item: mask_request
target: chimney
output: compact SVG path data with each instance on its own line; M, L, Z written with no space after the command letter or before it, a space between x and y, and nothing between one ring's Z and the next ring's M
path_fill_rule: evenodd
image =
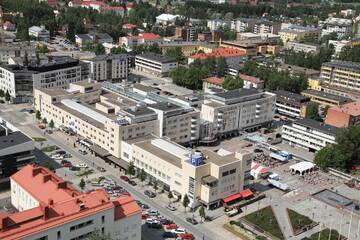
M45 174L43 177L43 183L47 182L47 181L51 180L51 176L52 178L51 174Z
M41 168L39 167L34 167L32 171L32 176L36 176L37 174L41 173Z
M46 220L48 218L49 212L49 208L44 202L40 202L40 206L39 206L43 214L43 220Z
M50 199L48 200L49 206L52 206L54 203L53 199Z
M0 213L0 231L2 231L6 229L7 227L7 217Z
M67 186L67 182L65 181L60 181L62 182L58 182L57 187L59 189L65 189Z

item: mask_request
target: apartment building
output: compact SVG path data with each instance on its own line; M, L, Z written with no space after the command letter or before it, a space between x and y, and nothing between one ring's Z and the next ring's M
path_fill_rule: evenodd
M233 31L235 30L235 22L234 20L218 19L214 19L212 20L208 20L207 22L207 26L211 32L212 31L213 31L221 29L229 29Z
M54 173L46 168L33 165L28 165L15 174L11 176L11 204L19 211L8 215L0 215L0 239L5 240L15 240L19 239L38 240L57 240L64 239L68 240L85 239L89 237L97 231L101 234L109 235L110 239L124 240L122 239L135 240L141 240L141 210L132 196L124 196L114 199L110 199L109 195L101 188L91 192L83 193L74 188L71 184L65 181Z
M295 52L299 52L310 53L315 54L319 52L321 47L320 45L297 42L293 42L293 41L291 42L285 42L284 47L285 49L294 51Z
M9 58L22 58L27 54L29 58L35 57L36 55L36 46L30 44L30 45L22 43L11 43L11 44L0 46L0 61L3 62L7 63Z
M237 134L239 130L248 129L254 129L267 124L272 121L275 111L275 105L276 95L268 92L262 92L253 88L249 89L244 88L226 92L209 95L202 105L201 110L201 119L209 122L209 132L220 137L235 134Z
M284 43L304 40L302 41L311 40L318 40L320 36L321 32L321 29L307 26L307 27L302 26L298 25L291 25L286 28L280 30L279 33L280 37L283 42Z
M332 62L324 63L321 68L321 72L320 77L323 82L332 86L345 88L346 89L360 91L360 65L359 63L339 61L334 61Z
M359 101L357 102L353 102L349 103L339 106L335 106L328 109L326 118L325 122L326 124L341 128L344 127L346 128L350 126L359 125L360 123L360 103Z
M184 57L188 57L193 54L201 50L205 53L210 53L214 51L217 47L215 44L211 44L205 43L198 41L162 41L160 42L159 43L159 47L162 53L162 54L166 55L165 54L169 49L180 48Z
M188 58L188 64L190 64L196 60L201 60L201 61L205 60L210 57L218 58L221 57L225 58L227 62L229 60L237 62L242 62L246 61L247 57L245 52L242 50L231 48L221 47L209 53L200 53L192 55Z
M32 139L28 137L19 131L13 131L8 127L6 126L7 122L2 122L0 125L0 190L4 190L10 188L10 176L14 174L24 166L30 163L35 161L34 151L35 147Z
M276 95L276 111L281 115L283 115L295 118L305 118L307 115L309 106L311 105L310 100L310 98L299 94L282 90L279 90L274 92Z
M95 57L88 60L83 61L89 63L89 70L90 78L95 81L106 81L117 82L126 81L130 73L129 69L130 65L129 58L127 54L112 54L108 55L100 55Z
M238 76L243 80L244 84L243 88L245 88L249 89L253 88L261 90L265 89L264 88L264 81L259 78L252 76L247 75L245 74L241 74L241 72Z
M119 37L119 46L121 47L125 46L124 47L131 49L136 46L145 44L150 45L161 42L162 40L161 36L157 34L151 33L139 33L137 36L133 35L121 37Z
M193 152L164 138L146 137L141 138L122 142L124 146L122 155L124 160L134 162L135 167L139 169L144 169L149 178L156 179L161 187L167 191L172 191L177 198L182 199L186 194L190 200L189 206L193 207L202 204L209 208L215 208L221 206L224 198L237 194L243 190L249 181L252 154L244 150L240 152L233 153L229 152L225 154L218 153L208 150L197 151Z
M303 91L302 90L301 95L311 98L310 99L311 101L319 104L325 106L339 106L346 103L351 102L352 100L346 97L341 96L321 91L311 90L313 89L308 89Z
M311 152L315 152L320 150L328 144L336 144L335 139L339 129L333 126L327 125L317 121L310 119L301 119L282 126L282 138L286 141L291 145L302 148L306 149Z
M157 76L167 76L174 69L178 67L178 63L176 59L150 52L149 52L138 55L137 55L135 59L135 69L138 71L144 72Z
M352 32L352 27L353 23L351 19L350 19L330 17L324 21L319 21L319 27L322 29L321 36L323 36L327 35L331 33L336 33L338 37L338 39L340 39L347 36L351 36Z
M351 45L351 41L347 40L329 40L328 44L330 45L331 43L334 47L335 53L336 54L340 53L345 46L349 46Z
M33 62L29 63L27 66L19 65L5 65L0 67L0 87L4 92L8 91L11 97L11 101L15 103L28 102L32 102L33 98L33 88L68 88L70 83L81 81L89 78L89 73L88 64L73 58L65 56L58 56L60 57L50 56L45 63L38 64Z
M76 34L75 37L75 42L78 47L82 48L86 46L88 44L93 47L97 44L101 44L106 43L112 44L114 40L113 39L109 34L105 33L97 33L95 34Z
M221 41L220 43L220 47L237 49L245 52L246 56L253 57L251 56L256 56L258 53L265 54L267 53L276 54L280 52L280 49L278 45L273 43L269 40L263 39L245 39L247 40L231 41Z
M255 24L256 24L257 20L258 19L246 18L240 18L235 20L235 30L237 33L241 33L248 32L250 29L250 32L253 32Z
M253 29L253 33L258 34L278 34L281 27L281 23L276 23L271 21L263 20L259 20L255 22Z
M185 27L176 27L175 30L175 37L177 37L183 39L183 40L188 42L189 41L195 41L197 39L196 28L187 26L183 26Z

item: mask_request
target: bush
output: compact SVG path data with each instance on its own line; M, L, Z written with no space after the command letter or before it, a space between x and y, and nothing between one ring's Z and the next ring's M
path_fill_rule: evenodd
M230 225L235 225L239 227L243 228L243 224L239 221L237 221L231 220L230 223Z

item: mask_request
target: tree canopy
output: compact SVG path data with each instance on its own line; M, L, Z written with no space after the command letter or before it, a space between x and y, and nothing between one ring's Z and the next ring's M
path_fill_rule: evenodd
M347 61L356 62L360 62L360 46L358 45L354 46L345 46L339 54L339 56L338 56L340 60Z
M275 68L271 68L260 66L254 61L247 61L241 71L246 74L257 77L265 81L265 88L268 90L284 90L299 93L307 88L308 81L307 80L307 76L303 74L298 75L294 74L290 74L290 72L286 71L279 71Z
M227 90L232 90L240 88L242 88L244 83L242 79L241 79L237 76L238 77L227 76L224 81L223 88Z
M348 128L341 129L339 134L337 135L336 140L337 144L328 145L316 153L315 158L315 163L324 170L330 167L343 171L348 170L351 166L360 166L360 125L352 126Z

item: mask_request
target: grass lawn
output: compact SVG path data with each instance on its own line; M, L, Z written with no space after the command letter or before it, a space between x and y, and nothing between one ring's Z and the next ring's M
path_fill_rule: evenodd
M46 138L38 137L32 137L35 142L43 142L48 140Z
M295 211L290 209L287 209L288 214L290 221L291 224L294 231L295 232L299 231L297 230L302 230L305 226L310 225L314 223L311 219L306 216L302 215Z
M54 145L50 146L48 146L41 149L42 152L50 152L60 149L58 146Z
M330 230L331 229L326 228L321 231L320 240L329 240ZM338 240L339 236L339 234L336 230L332 229L331 232L330 240ZM310 240L319 240L319 236L320 232L316 232L318 233L315 233L308 238ZM339 238L342 239L344 238Z
M266 207L250 214L245 216L244 219L262 229L263 230L280 239L284 239L284 237L281 230L279 226L276 218L273 212L271 207Z

